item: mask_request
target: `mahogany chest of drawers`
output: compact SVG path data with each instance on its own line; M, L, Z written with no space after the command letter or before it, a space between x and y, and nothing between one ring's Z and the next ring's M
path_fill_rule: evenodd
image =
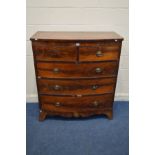
M67 117L84 117L94 115L102 114L106 115L110 119L112 119L113 109L113 104L118 71L121 48L123 38L114 32L47 32L43 32L39 31L31 37L34 58L34 62L38 94L39 104L40 109L39 120L41 121L45 119L49 115L57 115Z

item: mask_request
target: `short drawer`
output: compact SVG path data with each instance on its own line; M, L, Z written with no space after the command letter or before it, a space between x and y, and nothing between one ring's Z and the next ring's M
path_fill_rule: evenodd
M79 61L83 62L92 61L102 61L113 60L117 60L119 59L120 51L120 43L106 42L105 43L97 44L92 43L94 44L89 43L91 44L84 44L79 47Z
M77 60L77 46L76 48L75 43L58 43L42 41L37 41L32 43L34 55L35 55L35 59L38 61L70 61L72 62Z
M113 77L117 75L118 62L116 61L113 61L111 62L86 63L77 64L73 63L54 63L38 62L37 65L37 69L38 75L39 77L50 78L72 78L89 77Z
M100 94L109 93L113 93L115 88L115 86L116 78L103 78L101 79L89 79L85 80L81 79L75 80L58 80L40 79L38 80L39 92L41 94L58 95L68 95L73 96L77 94L82 95Z
M52 108L71 108L72 109L77 108L107 108L111 108L113 103L113 94L105 94L103 95L90 96L76 97L71 97L57 96L53 96L41 95L40 97L41 105L43 110L52 110Z

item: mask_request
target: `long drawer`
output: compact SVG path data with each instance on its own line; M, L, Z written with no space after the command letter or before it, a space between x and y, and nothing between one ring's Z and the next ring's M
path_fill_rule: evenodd
M41 62L37 62L37 72L39 77L50 78L73 78L90 77L113 77L117 75L118 62L116 61L112 61L110 62L87 63L83 63L79 64L71 63L53 63Z
M41 105L43 110L47 110L45 111L51 110L57 108L55 109L72 108L70 109L78 108L82 109L83 108L108 108L112 107L113 99L113 94L105 94L103 95L90 96L74 97L70 97L58 96L54 96L40 95L40 100L42 105Z
M85 95L100 94L109 93L113 93L114 91L115 86L116 78L103 78L99 79L84 79L67 80L47 79L40 79L38 80L39 92L41 94L58 95L73 95L80 94Z

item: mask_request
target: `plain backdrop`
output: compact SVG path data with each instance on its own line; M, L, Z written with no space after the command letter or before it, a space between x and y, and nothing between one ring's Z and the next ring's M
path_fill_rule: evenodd
M26 27L27 31L26 34L26 56L27 66L26 75L27 73L26 80L26 94L27 102L37 102L37 91L36 86L34 69L32 51L31 45L30 38L35 32L40 30L45 31L114 31L118 33L124 37L120 62L120 66L119 70L117 86L116 89L115 100L128 100L129 85L128 78L129 80L128 67L128 60L129 62L128 53L128 35L128 0L44 0L46 1L40 0L27 0L27 22Z

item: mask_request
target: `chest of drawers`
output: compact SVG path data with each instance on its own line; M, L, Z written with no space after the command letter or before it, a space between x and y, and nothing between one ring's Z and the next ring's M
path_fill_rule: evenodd
M119 66L119 62L123 38L117 34L113 32L43 32L39 31L31 37L34 60L35 69L39 103L40 110L39 119L41 121L45 119L49 115L57 115L67 117L85 117L93 115L104 114L110 119L112 119L113 111L113 104L118 71Z

